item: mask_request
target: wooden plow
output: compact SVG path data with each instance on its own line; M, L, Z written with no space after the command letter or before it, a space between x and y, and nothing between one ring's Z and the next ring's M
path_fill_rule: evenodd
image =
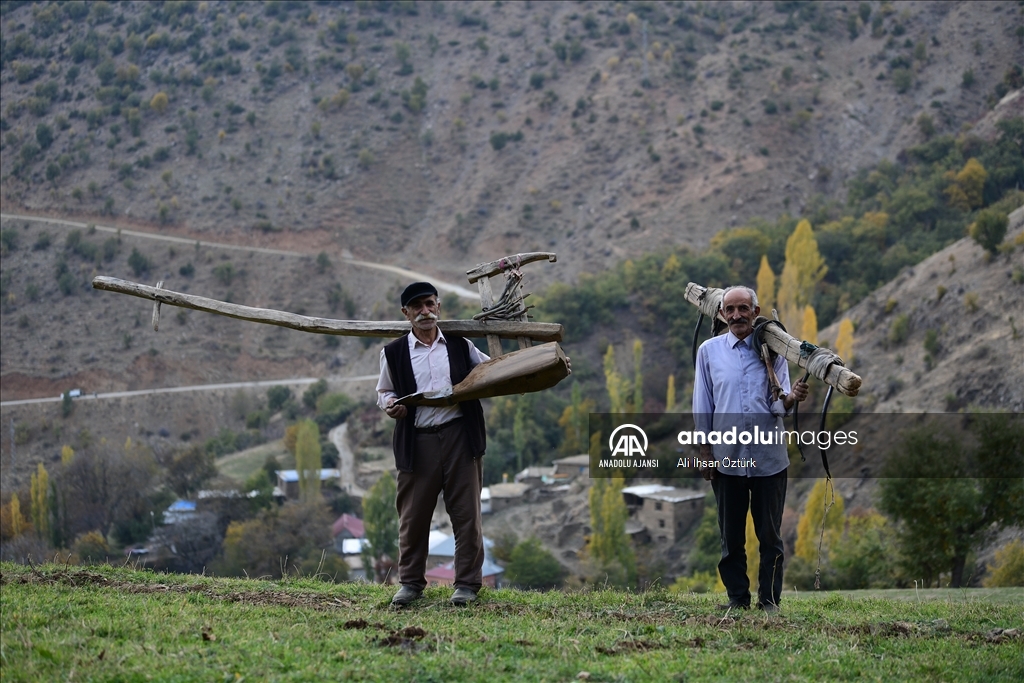
M463 381L446 391L427 394L420 393L398 399L404 405L450 405L466 400L540 391L554 386L570 373L559 343L565 330L561 324L530 322L522 286L521 266L536 261L556 262L556 254L548 252L532 252L509 256L476 266L467 272L470 282L478 285L483 310L471 320L442 320L437 325L444 332L475 338L486 338L491 359L475 367ZM164 289L162 280L155 287L106 276L96 276L91 284L96 289L116 292L154 301L152 320L154 331L158 330L162 304L181 307L263 324L269 324L310 333L346 336L394 338L407 334L412 329L408 321L353 321L306 316L284 311L246 306ZM494 301L490 279L500 274L506 277L498 302ZM500 342L502 338L518 340L519 350L503 355Z
M764 327L763 335L765 342L771 350L797 365L826 384L851 397L858 395L863 379L844 366L844 362L838 355L828 349L803 342L790 335L777 325L769 324ZM709 288L690 282L686 288L684 296L687 301L700 309L702 315L725 322L724 317L721 313L721 306L724 290L717 288Z

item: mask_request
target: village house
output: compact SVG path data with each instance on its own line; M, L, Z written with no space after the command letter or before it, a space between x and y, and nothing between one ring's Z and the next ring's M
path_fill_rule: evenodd
M525 493L531 489L530 485L519 483L503 483L499 484L493 484L485 489L490 503L490 507L489 512L497 512L523 502ZM482 504L484 499L484 493L482 490L481 494Z
M300 494L299 489L299 474L297 470L292 469L290 470L277 470L277 485L284 493L288 499L298 499ZM336 469L320 469L320 474L321 486L328 484L332 485L336 487L340 485L340 470Z
M589 478L590 458L589 454L584 453L559 459L553 461L553 465L555 469L553 476L564 475L573 478L578 477Z
M643 525L653 540L674 542L684 536L688 531L703 515L705 492L675 488L675 487L653 484L626 487L622 490L623 498L632 519Z

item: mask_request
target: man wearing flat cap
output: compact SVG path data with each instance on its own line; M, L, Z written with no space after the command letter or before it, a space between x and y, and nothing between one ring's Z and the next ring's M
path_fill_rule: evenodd
M482 459L485 449L485 428L482 408L478 399L441 407L397 405L397 398L415 393L437 391L459 384L476 365L490 359L465 338L451 333L444 335L437 326L441 306L435 286L423 281L410 284L401 295L402 312L413 328L410 333L384 346L380 356L380 376L377 386L378 404L396 423L392 444L398 472L397 501L400 523L399 550L399 580L402 585L391 604L402 607L420 598L426 585L425 575L430 526L438 495L442 492L455 537L454 584L453 605L464 605L474 601L481 586L484 551L481 518Z

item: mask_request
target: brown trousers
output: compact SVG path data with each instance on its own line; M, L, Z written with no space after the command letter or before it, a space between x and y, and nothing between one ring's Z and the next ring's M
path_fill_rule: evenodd
M458 420L436 432L431 433L417 432L413 472L399 472L397 484L397 506L400 522L399 555L399 579L401 584L419 590L426 588L425 576L431 521L439 493L443 492L446 509L451 519L455 538L454 586L479 591L482 583L482 568L484 553L481 517L482 459L472 457L462 421Z

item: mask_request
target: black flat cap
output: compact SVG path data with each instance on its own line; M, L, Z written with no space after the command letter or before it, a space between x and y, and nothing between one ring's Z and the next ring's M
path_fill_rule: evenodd
M401 304L403 308L411 301L417 298L429 295L439 296L435 286L427 282L416 282L409 285L403 292L401 296Z

